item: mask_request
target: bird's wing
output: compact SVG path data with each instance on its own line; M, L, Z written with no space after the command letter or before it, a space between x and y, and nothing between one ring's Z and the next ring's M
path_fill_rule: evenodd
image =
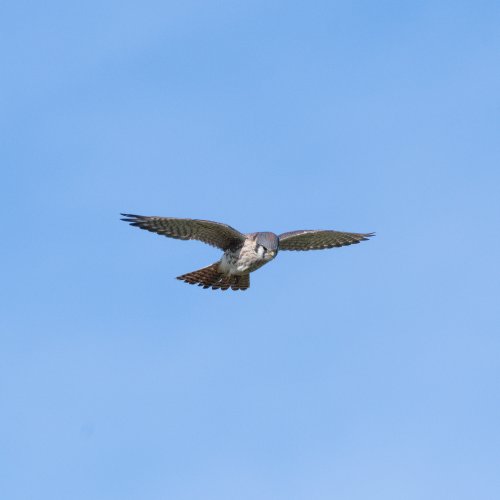
M130 223L130 225L162 235L173 238L184 240L198 240L221 249L225 250L233 245L244 241L245 237L240 232L229 226L221 223L204 220L175 218L152 216L145 216L129 214L120 214L124 217L122 220Z
M372 237L376 233L368 233L364 234L356 233L341 232L330 230L299 230L281 234L279 237L279 250L292 250L301 251L319 249L326 249L336 247L340 247L358 243Z

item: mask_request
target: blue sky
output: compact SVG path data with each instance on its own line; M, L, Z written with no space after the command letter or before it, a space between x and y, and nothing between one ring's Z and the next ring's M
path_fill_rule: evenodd
M499 95L500 7L496 1L347 2L209 1L159 2L18 2L3 6L0 18L3 76L0 81L3 231L0 333L0 492L8 500L199 500L347 500L496 499L500 498L499 232L500 198ZM118 220L120 212L211 219L225 222L244 232L316 228L378 233L375 239L353 247L308 253L281 252L275 261L252 275L252 288L245 293L213 292L180 283L174 277L216 261L220 252L200 243L171 240L131 228Z

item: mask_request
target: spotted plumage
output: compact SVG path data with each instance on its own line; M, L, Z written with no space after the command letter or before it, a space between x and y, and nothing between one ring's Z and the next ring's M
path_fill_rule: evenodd
M198 240L221 249L224 252L220 260L204 268L182 275L176 278L190 284L196 284L205 288L219 289L246 290L250 285L249 274L255 271L275 258L279 250L296 250L300 251L338 247L356 244L371 237L375 233L351 233L328 230L302 230L284 233L279 236L270 232L261 232L244 234L227 225L212 221L126 214L122 214L123 220L136 227L172 238L187 240Z

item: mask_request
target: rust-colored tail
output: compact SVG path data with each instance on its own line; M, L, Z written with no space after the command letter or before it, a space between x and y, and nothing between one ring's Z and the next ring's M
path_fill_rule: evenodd
M241 275L227 275L219 272L218 269L219 263L217 262L209 266L177 277L178 279L190 284L196 284L206 289L208 288L226 290L230 288L233 290L247 290L250 286L249 274Z

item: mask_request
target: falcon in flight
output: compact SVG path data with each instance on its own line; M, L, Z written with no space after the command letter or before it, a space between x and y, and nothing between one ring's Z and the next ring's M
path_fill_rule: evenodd
M364 241L373 236L375 233L352 233L329 230L298 230L277 235L271 232L260 232L243 234L226 224L204 220L122 214L122 220L142 229L172 238L184 240L198 240L218 248L224 251L221 259L207 267L182 275L176 278L190 284L196 284L205 288L219 289L246 290L250 285L249 274L274 259L280 250L289 250L302 251L346 246Z

